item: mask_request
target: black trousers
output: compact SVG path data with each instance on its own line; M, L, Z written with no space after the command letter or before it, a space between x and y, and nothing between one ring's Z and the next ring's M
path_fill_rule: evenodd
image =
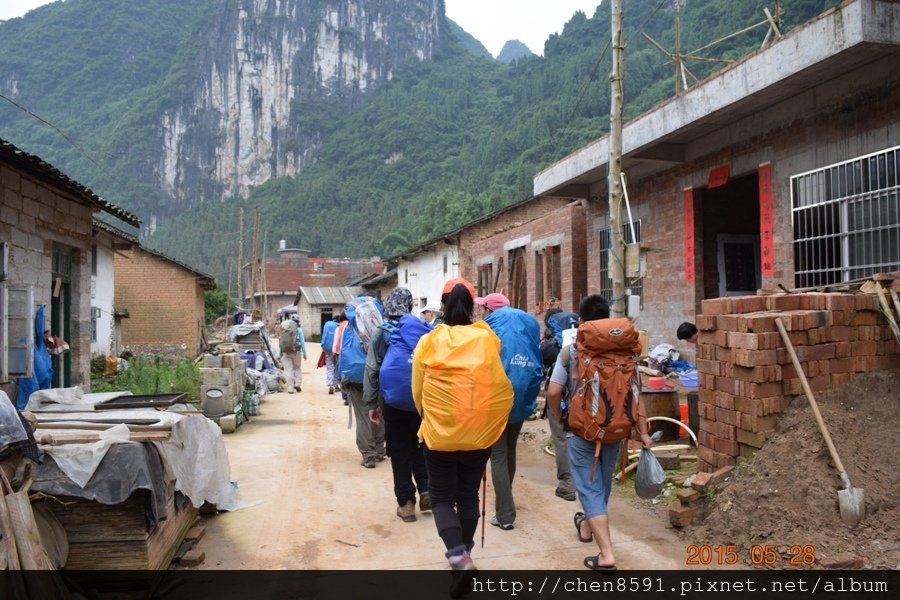
M419 442L417 433L421 423L421 418L417 412L398 410L385 403L383 410L385 429L386 452L391 460L395 496L400 507L410 501L415 502L417 489L420 495L428 490L428 475L422 446Z
M474 545L474 536L480 514L479 507L479 486L485 471L486 464L491 454L491 449L451 452L433 451L425 447L425 456L429 479L429 489L436 528L446 547L448 556L471 550Z

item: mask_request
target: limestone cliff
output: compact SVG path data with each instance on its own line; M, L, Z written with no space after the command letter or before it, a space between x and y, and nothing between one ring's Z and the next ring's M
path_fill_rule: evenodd
M334 114L359 104L368 92L391 77L397 68L412 61L431 58L444 25L444 0L227 0L215 3L216 14L195 66L195 75L188 101L162 113L163 152L157 169L161 187L177 203L217 199L236 193L244 195L249 188L277 176L294 174L313 161L323 132L309 112Z

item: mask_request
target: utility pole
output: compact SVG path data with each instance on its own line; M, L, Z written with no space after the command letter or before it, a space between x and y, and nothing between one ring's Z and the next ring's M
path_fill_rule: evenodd
M612 0L612 56L610 125L608 171L610 245L609 256L609 271L612 282L612 297L610 301L610 317L626 317L625 288L625 249L620 214L624 196L623 192L621 172L622 148L623 78L622 70L624 48L622 32L622 0Z
M243 292L244 288L243 281L244 274L243 255L243 218L244 214L243 207L240 207L239 212L239 237L238 260L237 270L238 278L237 292L238 294L238 303L243 308L244 296Z

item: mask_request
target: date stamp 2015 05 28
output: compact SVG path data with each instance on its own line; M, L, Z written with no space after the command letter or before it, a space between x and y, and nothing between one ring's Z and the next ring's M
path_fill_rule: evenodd
M805 545L795 544L786 546L786 556L782 556L778 550L779 546L755 544L750 546L748 553L744 558L753 566L771 566L808 567L814 565L816 561L816 551L813 545ZM739 548L735 545L689 545L686 549L687 555L685 564L689 566L726 566L737 565L742 558Z

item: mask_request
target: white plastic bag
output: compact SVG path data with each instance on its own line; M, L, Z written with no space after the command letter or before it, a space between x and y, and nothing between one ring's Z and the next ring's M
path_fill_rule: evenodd
M642 448L637 469L635 480L635 490L637 495L643 499L651 499L656 497L661 493L666 477L665 471L660 464L652 450Z

